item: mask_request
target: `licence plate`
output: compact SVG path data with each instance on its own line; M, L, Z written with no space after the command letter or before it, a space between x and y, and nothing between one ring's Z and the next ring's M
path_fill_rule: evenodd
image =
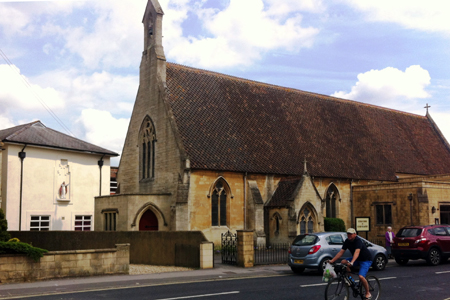
M303 264L304 260L294 260L294 263L299 264Z
M409 246L409 243L398 243L398 246L402 246L400 247L405 246Z

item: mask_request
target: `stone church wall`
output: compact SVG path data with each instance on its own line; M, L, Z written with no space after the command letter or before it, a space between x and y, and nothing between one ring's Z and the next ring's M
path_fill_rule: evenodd
M314 184L320 196L324 199L326 198L326 193L329 186L333 183L337 188L339 192L339 201L337 201L336 210L336 217L343 219L347 228L352 227L351 212L351 200L350 202L351 189L350 180L339 180L327 178L313 178ZM325 205L324 207L323 216L326 217Z
M450 197L450 182L426 181L420 178L416 179L397 183L387 183L358 186L353 188L354 209L355 217L370 217L371 223L371 230L368 234L369 239L374 240L380 240L384 246L384 236L387 226L391 226L396 234L400 228L413 224L416 225L425 225L434 224L436 218L440 218L438 209L441 204L449 201ZM377 224L376 205L391 205L392 217L392 223ZM435 214L432 211L432 207L436 208ZM411 194L412 200L407 199ZM360 234L365 238L365 233Z

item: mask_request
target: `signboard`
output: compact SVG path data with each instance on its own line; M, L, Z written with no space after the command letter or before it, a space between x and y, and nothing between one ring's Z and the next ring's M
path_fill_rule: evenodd
M370 230L370 217L356 217L355 220L356 228L354 229L358 232L369 232Z

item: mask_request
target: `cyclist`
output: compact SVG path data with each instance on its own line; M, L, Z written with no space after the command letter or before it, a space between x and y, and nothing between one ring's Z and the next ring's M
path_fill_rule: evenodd
M347 231L347 238L344 243L341 250L337 253L335 257L328 262L333 263L339 259L344 253L348 249L353 256L348 258L343 259L341 263L347 265L347 270L350 274L350 266L360 266L359 275L359 280L363 285L366 291L365 298L369 300L372 299L370 293L368 284L365 277L372 263L371 257L370 253L365 244L357 235L355 229L349 228Z

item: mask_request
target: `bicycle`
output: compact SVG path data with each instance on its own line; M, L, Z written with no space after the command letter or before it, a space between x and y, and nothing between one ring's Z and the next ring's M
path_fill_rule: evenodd
M360 282L357 284L349 278L349 276L347 273L347 266L341 263L335 263L334 267L337 277L330 279L326 288L325 293L325 300L340 299L349 300L349 286L353 292L353 297L357 297L360 296L362 300L366 299L364 286ZM365 277L369 285L369 289L372 296L371 300L378 300L380 296L381 288L380 282L376 276L370 275Z

